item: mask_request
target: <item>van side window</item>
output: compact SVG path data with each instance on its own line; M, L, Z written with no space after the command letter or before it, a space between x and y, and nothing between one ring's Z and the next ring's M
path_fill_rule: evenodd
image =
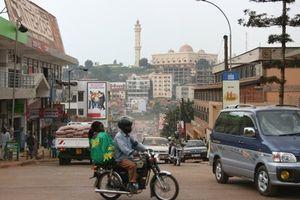
M217 120L216 119L215 127L215 131L220 133L224 133L225 132L225 128L224 124L225 120L225 115L227 115L227 113L223 112L221 113L220 114Z
M255 127L252 120L249 116L245 115L244 116L240 118L240 131L241 135L244 135L244 128L248 127L255 128Z
M216 122L215 129L216 133L217 132L234 135L240 135L240 128L239 123L240 117L237 113L233 112L222 112Z

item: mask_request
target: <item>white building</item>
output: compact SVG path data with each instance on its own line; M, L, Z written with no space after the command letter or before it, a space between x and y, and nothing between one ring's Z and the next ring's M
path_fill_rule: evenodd
M149 79L145 77L141 77L134 74L126 81L126 100L127 108L130 109L136 105L132 105L133 102L139 102L143 103L144 101L144 99L147 103L149 99L150 85L150 81Z
M191 85L176 86L176 99L181 100L182 98L186 100L188 99L192 101L193 99L194 101L194 93L195 85L189 84Z
M149 75L150 80L151 78L152 86L152 92L153 98L172 98L173 80L173 76L172 74L158 73L153 73Z
M197 71L196 65L199 60L204 59L208 61L208 62L212 64L217 62L217 54L206 53L204 50L200 50L196 53L191 46L186 44L181 47L177 53L172 49L165 53L158 53L152 55L152 65L158 68L164 73L174 74L173 75L174 84L179 85L183 85L183 84L195 82ZM201 74L198 74L198 79L201 78Z
M109 84L110 96L112 100L114 99L118 99L125 100L126 96L126 90L125 92L126 86L126 82L110 82Z

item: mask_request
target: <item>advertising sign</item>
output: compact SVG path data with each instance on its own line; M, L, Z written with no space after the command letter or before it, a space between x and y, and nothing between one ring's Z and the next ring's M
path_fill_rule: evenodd
M22 20L22 24L29 29L28 33L30 41L29 44L33 47L45 52L50 52L50 48L58 51L61 53L65 53L57 21L55 17L43 9L28 0L5 0L7 10L10 21L16 22L16 20L20 18Z
M232 105L236 105L240 104L240 89L239 80L239 76L238 72L224 72L223 75L223 108L225 108L228 106Z
M87 103L88 111L87 113L88 117L99 119L106 119L107 117L107 103L106 99L107 95L107 83L105 82L88 82L87 85L87 89L88 99Z

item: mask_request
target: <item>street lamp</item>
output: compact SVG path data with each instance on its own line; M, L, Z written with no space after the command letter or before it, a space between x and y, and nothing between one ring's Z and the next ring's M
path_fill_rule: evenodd
M69 95L68 104L68 115L70 120L70 110L71 96L70 81L70 75L72 71L77 70L81 70L86 72L87 71L89 70L86 68L73 68L69 70L68 71L68 89L69 93L68 97Z
M231 70L232 64L232 34L231 25L228 18L224 12L219 6L212 2L205 0L195 0L198 1L205 2L210 4L216 7L224 16L225 17L228 24L229 30L229 39L230 45L229 50L230 48L229 63L229 70Z
M21 33L25 33L29 30L20 22L22 21L21 18L18 18L16 21L16 28L15 33L16 31L15 38L14 56L14 60L13 77L13 83L12 100L12 111L11 115L12 119L11 123L12 131L14 131L14 123L15 105L15 91L16 83L15 85L16 79L16 70L18 55L18 32L20 31Z

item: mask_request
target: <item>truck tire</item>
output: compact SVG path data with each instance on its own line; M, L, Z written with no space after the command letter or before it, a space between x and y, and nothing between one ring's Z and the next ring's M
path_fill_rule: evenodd
M71 161L71 159L61 158L60 156L59 161L59 165L69 165Z

